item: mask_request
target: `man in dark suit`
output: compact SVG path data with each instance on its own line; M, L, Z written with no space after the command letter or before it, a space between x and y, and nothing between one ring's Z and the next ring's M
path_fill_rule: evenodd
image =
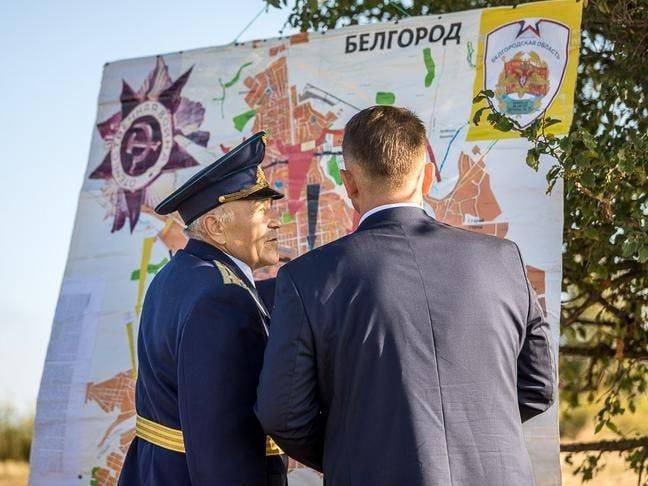
M259 385L256 412L263 427L290 456L324 473L326 484L383 486L532 485L533 475L522 432L522 422L548 409L555 394L555 373L548 326L527 278L518 248L513 242L454 228L436 221L421 208L425 171L426 132L422 123L410 110L380 105L361 111L346 124L343 145L345 169L341 174L349 197L362 218L356 232L304 255L282 267L278 275L272 326Z
M287 458L270 438L266 438L253 410L269 323L268 312L255 286L252 270L278 262L277 233L279 222L269 216L270 201L283 196L268 185L260 165L265 153L264 137L261 131L197 174L164 200L155 210L160 214L168 214L177 210L191 239L154 278L146 295L141 318L138 342L139 367L136 388L136 436L129 449L119 480L121 486L156 485L202 485L285 486Z

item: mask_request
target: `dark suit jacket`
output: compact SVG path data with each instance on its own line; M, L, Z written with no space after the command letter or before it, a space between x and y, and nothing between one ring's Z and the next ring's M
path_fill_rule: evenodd
M283 267L278 276L272 327L258 390L256 412L264 428L290 456L323 472L328 485L426 485L532 485L532 472L522 433L522 421L546 410L553 401L555 378L548 326L527 279L517 246L513 242L458 229L438 222L417 208L403 207L384 210L368 217L355 233L310 252Z
M280 456L266 456L265 436L253 410L266 339L267 311L254 300L258 295L245 276L227 255L206 243L191 239L154 278L147 292L142 312L138 341L139 368L136 389L136 407L139 415L162 425L182 431L186 454L165 449L140 438L135 438L129 449L119 481L121 486L149 485L216 485L265 486L285 483L285 468ZM223 265L230 271L224 277L214 261Z

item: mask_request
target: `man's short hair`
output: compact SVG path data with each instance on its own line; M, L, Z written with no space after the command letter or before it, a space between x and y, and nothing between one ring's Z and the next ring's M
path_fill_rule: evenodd
M381 179L393 186L398 186L402 184L407 176L415 169L425 152L426 144L426 131L422 122L416 114L409 109L390 106L374 106L362 110L351 118L345 126L343 142L342 146L345 163L354 163L360 166L371 179Z
M233 218L232 210L228 207L226 203L215 208L200 216L184 228L184 233L186 237L200 240L204 240L206 235L203 233L202 222L206 216L211 215L217 218L221 224L229 223Z

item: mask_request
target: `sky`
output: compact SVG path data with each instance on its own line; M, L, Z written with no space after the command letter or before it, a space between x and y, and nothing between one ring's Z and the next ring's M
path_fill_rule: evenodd
M31 1L5 0L0 5L0 87L2 111L0 118L0 183L0 206L3 216L0 226L0 404L11 403L21 415L33 413L57 300L67 258L79 194L89 152L103 65L110 61L230 43L263 8L263 0L187 0L181 1L151 0L98 2L77 0ZM283 27L290 11L271 9L262 14L238 40L275 37ZM283 34L294 33L293 29L285 28Z

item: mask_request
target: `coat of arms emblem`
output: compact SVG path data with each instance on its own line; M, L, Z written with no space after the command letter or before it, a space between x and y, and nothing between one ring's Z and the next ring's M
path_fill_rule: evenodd
M534 50L526 56L521 52L517 52L511 60L505 61L503 69L498 79L495 91L496 97L499 103L499 111L511 115L520 115L532 113L540 109L542 100L549 90L549 71L547 65Z
M510 23L493 30L487 35L484 62L484 89L493 90L497 101L496 108L500 112L517 120L522 127L526 127L548 109L561 87L568 60L568 49L570 34L570 28L554 20L540 19L526 19L516 22Z

